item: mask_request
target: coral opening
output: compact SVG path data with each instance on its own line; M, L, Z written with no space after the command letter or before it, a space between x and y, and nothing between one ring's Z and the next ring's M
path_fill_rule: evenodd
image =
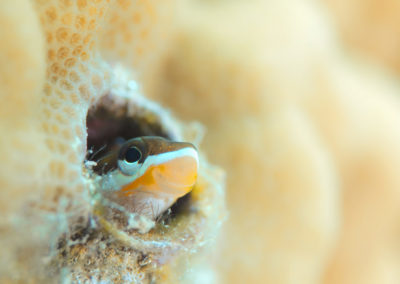
M132 115L128 104L129 103L115 104L111 95L108 95L102 99L96 104L91 107L88 112L86 124L87 124L87 159L95 161L98 157L111 150L120 143L133 138L141 136L160 136L168 139L172 138L163 129L160 122L157 120L150 119L145 114L141 115L140 114Z
M110 95L106 95L89 109L86 122L87 128L87 160L95 162L107 153L127 140L142 136L160 136L170 140L174 140L174 135L168 132L168 127L164 125L159 114L148 109L136 105L132 105L129 98L123 98ZM164 223L168 223L175 216L184 214L190 212L191 202L191 195L190 193L178 199L163 215L159 216L158 220ZM98 175L103 175L108 173L108 169L93 167L93 172Z

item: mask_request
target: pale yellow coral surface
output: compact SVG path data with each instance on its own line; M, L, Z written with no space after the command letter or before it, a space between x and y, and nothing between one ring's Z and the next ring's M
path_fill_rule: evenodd
M0 31L2 39L0 59L0 95L1 99L0 114L0 126L2 135L1 144L1 155L8 165L1 166L1 176L0 183L3 190L0 193L0 213L4 216L10 207L19 206L25 195L30 195L32 191L28 190L30 186L34 187L40 175L34 172L40 171L40 164L35 170L34 161L47 158L44 147L30 143L25 137L35 137L36 141L43 143L41 134L37 133L40 126L38 120L41 91L45 78L45 54L44 39L37 16L30 1L13 1L2 5L0 20L3 27ZM18 145L19 151L12 151L13 146ZM22 175L15 175L19 171Z
M371 0L353 0L349 1L337 0L324 0L320 2L326 4L332 14L332 19L337 25L339 34L348 47L356 54L376 64L386 67L399 74L400 70L400 59L399 55L400 41L400 2L395 0L385 0L381 1Z
M221 270L221 280L227 283L364 283L397 283L400 278L399 272L398 229L400 193L398 169L400 159L398 147L400 140L399 86L395 78L385 75L367 64L355 60L343 48L345 44L340 42L328 10L319 3L308 1L249 1L251 2L192 7L182 19L181 27L164 60L149 76L148 91L187 119L193 117L205 123L208 129L204 145L214 160L222 164L228 171L228 204L231 213L221 245L223 251L217 267Z
M353 0L349 9L340 1L275 0L271 1L99 1L93 0L21 1L3 3L0 10L3 36L0 70L2 156L0 201L2 216L18 217L29 202L38 200L45 212L89 210L90 202L79 199L88 187L82 165L85 156L86 118L87 109L99 96L112 90L118 80L112 70L118 63L132 70L143 85L145 94L169 107L185 120L198 120L207 127L202 147L212 161L224 166L227 173L227 200L230 213L219 243L219 248L208 261L214 272L204 270L191 271L199 282L236 283L399 283L400 262L398 221L400 216L400 179L397 171L400 167L400 110L398 78L387 70L397 70L396 37L398 8L390 1L392 9L383 9L383 4L376 0L364 2ZM23 228L34 233L31 242L20 236L25 230L4 217L1 242L4 250L0 271L21 271L20 280L30 276L34 263L24 262L21 253L33 251L31 261L46 258L31 247L44 246L49 239L33 230L43 221L34 219ZM351 56L366 52L384 63L385 72ZM65 219L49 219L48 231Z
M1 194L0 243L3 248L0 260L0 282L17 281L50 282L54 279L61 281L83 281L104 279L124 283L127 278L136 283L146 283L160 278L163 273L165 279L175 274L183 274L186 270L171 270L165 267L174 255L188 255L206 245L216 232L223 217L223 197L222 177L215 177L216 170L204 163L199 173L199 180L203 180L203 196L192 201L198 209L195 213L186 215L166 233L155 230L150 233L136 238L125 237L133 245L119 246L122 238L111 236L114 231L95 222L93 206L99 199L95 195L94 175L85 160L88 155L86 120L89 108L105 97L111 100L107 107L114 105L115 112L126 109L129 117L144 116L140 119L156 124L172 138L182 139L182 125L175 120L163 109L141 97L130 72L117 65L123 61L117 62L107 57L107 47L101 48L101 40L110 36L105 27L109 25L118 30L118 21L114 22L113 9L128 12L129 2L91 1L82 0L44 1L3 2L0 7L2 25L1 34L3 39L0 70L2 83L0 94L2 100L0 129L2 134L1 153L4 162L0 175ZM152 10L163 9L150 1L139 1L131 4L131 8L139 18L134 22L139 30L153 31L154 22L139 19L159 17ZM219 209L209 212L208 207L213 199ZM137 52L132 58L140 62L142 54ZM160 253L156 246L161 244L167 248ZM118 46L121 41L118 37L114 42ZM103 229L108 232L103 238Z

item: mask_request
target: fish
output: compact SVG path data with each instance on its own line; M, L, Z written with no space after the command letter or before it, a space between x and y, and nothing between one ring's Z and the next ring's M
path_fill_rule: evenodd
M197 148L192 143L171 141L162 137L154 136L143 136L131 139L121 144L117 148L110 151L97 160L93 170L100 174L99 189L103 197L124 207L128 212L137 213L148 217L154 220L168 209L180 198L191 192L196 182L199 168L199 160Z

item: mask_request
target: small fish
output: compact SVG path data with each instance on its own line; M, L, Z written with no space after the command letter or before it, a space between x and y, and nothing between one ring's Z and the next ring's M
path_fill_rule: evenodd
M129 140L108 153L97 161L97 165L93 168L95 172L102 173L100 181L100 189L104 197L122 206L128 211L138 213L149 217L155 219L174 204L177 199L185 195L191 191L196 181L199 164L197 149L190 143L169 141L161 137L149 136L145 136Z

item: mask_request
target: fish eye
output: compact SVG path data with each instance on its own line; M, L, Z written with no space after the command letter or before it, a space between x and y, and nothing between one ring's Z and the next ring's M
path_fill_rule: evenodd
M129 148L128 148L125 154L124 159L125 161L129 163L133 163L139 161L142 155L140 151L135 147L131 147Z
M139 163L140 158L141 160L142 155L141 151L136 147L134 146L130 146L126 151L122 152L121 158L118 161L118 167L122 174L129 176L133 175L138 171L141 166L141 163Z

